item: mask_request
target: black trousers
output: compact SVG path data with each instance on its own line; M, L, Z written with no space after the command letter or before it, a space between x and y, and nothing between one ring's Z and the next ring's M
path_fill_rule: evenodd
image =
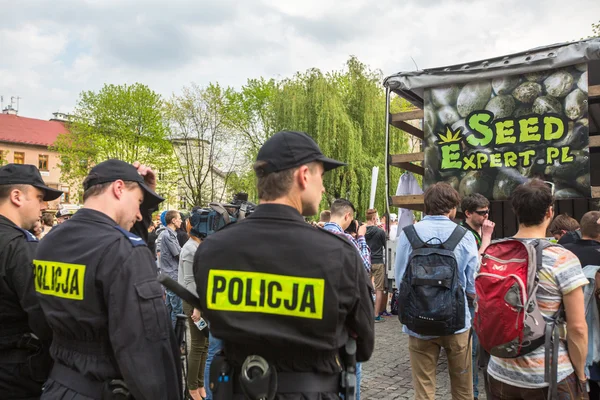
M100 400L102 397L102 393L98 393L98 397L94 398L88 397L77 392L71 389L66 387L50 378L46 383L44 389L43 394L41 397L42 400L68 399L73 400Z
M34 381L31 375L28 364L24 363L0 363L0 399L29 400L39 399L41 395L43 382Z

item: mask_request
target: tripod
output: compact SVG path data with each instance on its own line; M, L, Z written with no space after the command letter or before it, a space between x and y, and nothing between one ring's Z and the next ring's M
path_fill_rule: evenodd
M178 314L176 317L175 334L181 350L181 354L182 376L183 381L182 385L183 391L182 399L190 399L189 392L187 385L188 365L188 354L187 331L186 322L187 316L183 314Z

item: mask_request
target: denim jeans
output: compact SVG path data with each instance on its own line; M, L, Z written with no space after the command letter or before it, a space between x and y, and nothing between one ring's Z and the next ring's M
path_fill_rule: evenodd
M209 382L210 374L210 367L212 360L217 353L223 348L223 343L221 339L216 338L211 334L209 334L209 338L208 353L206 360L204 376L205 376L205 384L206 396L205 400L212 400L212 393L210 390L210 380Z
M478 386L478 373L479 371L477 359L478 355L478 338L474 330L472 332L472 360L473 382L473 391L474 397L479 397ZM474 321L474 314L475 312L474 307L468 307L471 314L471 321Z
M176 320L176 316L179 314L183 314L183 310L182 301L176 294L167 289L166 292L166 306L170 313L172 324L173 329L175 328Z
M360 391L362 372L362 363L357 363L356 368L356 400L360 400Z

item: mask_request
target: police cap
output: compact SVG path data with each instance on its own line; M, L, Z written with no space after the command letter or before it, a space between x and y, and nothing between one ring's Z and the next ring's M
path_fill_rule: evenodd
M7 165L0 167L0 185L30 185L42 190L45 192L43 200L46 201L51 201L56 199L61 196L63 192L46 186L38 169L34 165L24 164L7 164Z
M280 131L267 140L260 149L257 157L257 161L263 161L268 164L262 169L267 173L280 171L298 167L305 164L316 161L323 162L325 172L327 171L347 164L324 156L316 142L304 132L288 131Z
M84 182L84 191L93 186L106 183L113 182L117 180L129 181L138 183L144 193L144 206L149 207L153 207L165 200L148 187L143 178L138 172L136 168L132 165L123 161L115 159L110 159L93 167Z

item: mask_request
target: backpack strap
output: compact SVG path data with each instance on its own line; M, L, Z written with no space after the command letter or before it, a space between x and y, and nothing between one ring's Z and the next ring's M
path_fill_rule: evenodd
M443 243L442 242L442 247L450 251L453 251L463 238L467 232L467 229L461 226L457 225L452 233L448 239Z
M404 232L411 245L412 249L418 249L424 247L426 247L426 243L422 241L420 237L418 235L414 226L414 224L411 224L402 229Z
M560 338L558 325L564 318L564 306L562 302L553 319L549 321L544 320L546 324L545 339L545 364L544 373L545 381L549 383L548 392L548 400L559 400L558 396L557 381L559 348ZM543 250L547 248L557 246L562 247L562 246L552 243L545 239L540 239L533 243L536 253L536 272L539 272L542 266L543 256Z
M545 360L544 373L545 381L549 383L548 392L548 400L559 400L557 387L558 383L557 380L559 348L560 337L556 319L550 323L546 322L545 341ZM557 314L561 314L563 309L562 303Z

